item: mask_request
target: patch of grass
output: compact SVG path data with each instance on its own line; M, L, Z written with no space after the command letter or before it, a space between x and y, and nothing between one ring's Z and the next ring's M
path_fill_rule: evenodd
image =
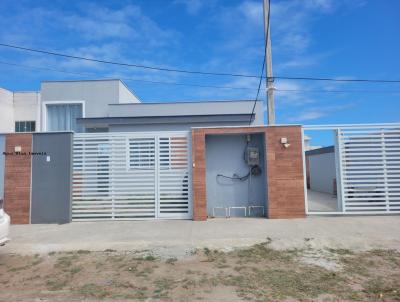
M146 278L155 271L154 270L152 267L146 267L144 268L140 271L136 271L135 275L138 277L144 277Z
M105 249L104 252L108 253L112 253L117 251L113 249L112 249Z
M80 254L89 254L92 252L88 250L79 250L75 253Z
M227 262L226 261L225 256L226 258L226 253L216 250L211 250L207 248L205 248L204 247L203 252L207 259L206 262L215 262L218 264L216 265Z
M72 255L70 256L63 256L57 259L57 260L54 266L57 268L64 270L64 271L69 269L79 258L78 255Z
M170 257L172 258L168 258L165 262L168 264L172 264L172 265L176 263L178 260L176 257Z
M181 283L182 288L187 289L194 287L196 283L195 281L191 279L186 278L182 280Z
M378 278L374 279L368 280L364 286L364 290L369 294L375 296L375 298L382 299L389 297L395 300L400 301L400 280L396 283L389 282L385 281L381 278Z
M134 298L140 300L144 300L148 299L147 287L141 287L137 289L136 290L134 296Z
M127 271L135 273L137 273L138 269L138 266L136 265L132 265L127 267Z
M326 250L333 254L342 255L340 256L350 255L354 255L354 254L351 250L347 249L337 249L329 248Z
M271 300L271 297L278 300L290 297L301 300L312 297L314 298L323 294L332 294L345 299L353 299L357 296L355 292L351 287L347 285L348 281L346 277L336 272L330 271L320 267L305 265L297 261L301 251L295 250L280 251L272 249L266 244L259 244L249 248L228 253L227 257L234 261L238 264L232 268L237 274L219 275L220 282L222 285L235 287L237 292L238 296L246 300L254 299L261 301Z
M288 261L292 260L297 253L297 250L285 251L281 251L275 250L269 247L268 248L268 244L258 244L250 248L240 250L235 253L241 262L247 263L250 262L258 262L256 261L267 259L271 261Z
M41 258L37 258L39 259L34 260L31 264L32 267L37 265L43 262L43 259Z
M120 262L125 261L125 256L123 255L111 255L113 256L108 256L110 257L106 258L110 260L110 262L115 263L116 263Z
M26 266L13 267L9 269L8 268L8 272L17 272L25 270L30 268L30 265L24 265Z
M82 271L83 268L80 266L74 266L76 267L72 267L69 271L72 275L79 273L81 271Z
M80 294L87 298L91 297L92 298L98 298L102 299L108 296L108 293L103 287L93 283L89 283L80 287L78 291L79 293Z
M157 279L154 283L154 287L155 287L153 295L153 298L157 299L164 298L168 297L169 290L171 290L172 289L174 285L174 281L173 279L165 278L160 278L162 279Z
M145 256L143 259L143 260L148 261L155 261L157 258L154 256L150 254L150 255Z
M46 283L47 289L50 291L57 291L61 290L67 285L67 281L65 280L54 279L52 280L48 280Z
M399 252L395 250L388 250L377 249L367 252L372 255L377 256L392 264L393 264L398 267L400 267L400 252Z
M352 275L358 275L366 277L370 276L369 275L369 270L368 272L369 264L371 263L367 263L367 260L361 258L355 257L341 257L340 260L341 262L344 266L344 272L349 274Z

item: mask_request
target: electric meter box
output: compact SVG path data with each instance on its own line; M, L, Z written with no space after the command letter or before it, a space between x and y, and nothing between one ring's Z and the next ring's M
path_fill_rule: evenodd
M259 149L256 147L247 147L246 151L245 160L247 164L247 165L252 166L259 165Z

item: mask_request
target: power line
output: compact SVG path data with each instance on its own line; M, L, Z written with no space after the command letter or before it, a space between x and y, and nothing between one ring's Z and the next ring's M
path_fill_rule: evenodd
M395 94L400 93L400 90L317 90L309 89L311 90L305 89L283 89L275 88L274 90L278 92L296 92L315 93L384 93Z
M244 77L249 78L258 78L254 75L240 74L226 73L206 72L190 70L180 69L176 69L153 66L137 64L128 63L112 61L96 59L91 58L72 55L50 51L36 49L13 45L8 44L0 43L0 46L5 47L26 51L45 54L55 56L81 60L94 62L115 65L127 67L132 67L153 70L171 72L191 74L209 75L220 76Z
M253 88L245 87L220 86L214 85L207 85L184 83L175 82L159 81L147 80L135 78L131 78L121 77L120 79L125 81L142 82L146 83L167 85L180 86L196 87L205 88L226 89L231 90L253 90ZM348 90L344 89L340 90L326 90L304 89L283 89L275 88L274 90L277 92L312 93L378 93L395 94L400 93L400 90ZM52 68L42 67L29 65L19 64L8 62L0 61L0 64L29 69L49 71L67 74L74 75L89 77L98 76L98 74L92 73L84 73L74 72Z
M318 81L323 81L344 82L351 82L372 83L400 83L400 80L396 80L376 79L350 79L332 78L328 78L308 77L291 77L279 76L275 76L270 79L271 80L279 79L290 80L297 80Z
M63 53L37 49L2 43L0 43L0 46L25 51L38 53L67 58L94 62L106 64L122 66L169 72L204 75L221 76L241 77L250 78L259 78L259 76L250 74L229 73L207 72L192 70L173 68L166 68L157 66L153 66L121 62L111 61L65 54ZM302 77L281 76L267 77L263 76L264 80L266 77L270 82L278 79L287 80L323 81L344 82L375 83L400 83L400 80L378 79L351 79L328 77L308 77L300 76Z
M270 9L268 9L267 23L266 40L265 38L264 49L264 53L261 72L259 79L259 81L256 97L255 99L250 117L249 124L250 126L251 124L255 109L258 99L261 87L261 83L262 83L265 65L267 48L268 38L269 29L270 23ZM270 0L268 0L268 4L270 7Z
M251 125L251 124L255 109L258 99L261 87L261 82L262 84L264 70L265 64L265 56L264 54L264 59L263 61L261 74L257 91L256 97L254 101L253 108L252 106L252 111L250 116L249 125Z
M382 93L395 94L400 93L400 90L325 90L303 89L283 89L275 88L274 90L278 92L288 92L321 93ZM132 78L121 78L121 80L128 81L134 81L141 82L158 84L173 85L195 87L213 88L220 89L226 89L249 90L253 90L253 88L243 87L220 86L212 85L191 84L183 83L171 82L159 81L147 80ZM28 65L19 64L1 61L0 60L0 64L18 67L25 68L41 70L56 72L74 75L85 76L98 76L97 74L91 73L83 73L73 72L51 68Z
M121 78L119 79L126 81L133 81L149 83L158 84L170 85L181 86L197 87L206 88L225 89L244 90L253 90L253 88L243 87L222 86L212 85L192 84L173 82L160 81L146 80L134 78ZM85 76L85 77L98 76L97 74L91 73L84 73L72 72L51 68L19 64L1 61L0 60L0 64L25 68L41 70L56 72L74 75Z

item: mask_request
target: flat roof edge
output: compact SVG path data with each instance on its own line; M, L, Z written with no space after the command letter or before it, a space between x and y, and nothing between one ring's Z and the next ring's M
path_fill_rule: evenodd
M118 81L124 83L119 79L111 78L107 79L107 78L105 79L90 79L72 80L45 80L41 81L41 83L45 83L60 82L85 82L102 81Z
M294 127L292 126L300 127L303 125L299 124L276 124L272 125L264 124L259 124L261 125L257 125L239 126L218 126L200 127L191 127L191 129L212 129L227 128L225 129L234 128L255 128L264 127L262 128L269 127Z
M131 103L125 103L111 104L107 104L110 106L129 105L155 105L182 104L191 104L210 103L220 103L239 102L254 102L254 100L206 100L202 101L179 101L167 102L169 101L163 102L151 102ZM262 102L262 100L258 100L257 102Z

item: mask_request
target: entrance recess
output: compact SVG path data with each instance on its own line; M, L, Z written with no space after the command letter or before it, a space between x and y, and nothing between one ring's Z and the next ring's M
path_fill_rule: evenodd
M74 134L73 159L72 221L87 220L118 220L168 218L175 219L190 219L192 215L191 188L191 176L189 132L134 133L124 132L120 133L88 133Z

